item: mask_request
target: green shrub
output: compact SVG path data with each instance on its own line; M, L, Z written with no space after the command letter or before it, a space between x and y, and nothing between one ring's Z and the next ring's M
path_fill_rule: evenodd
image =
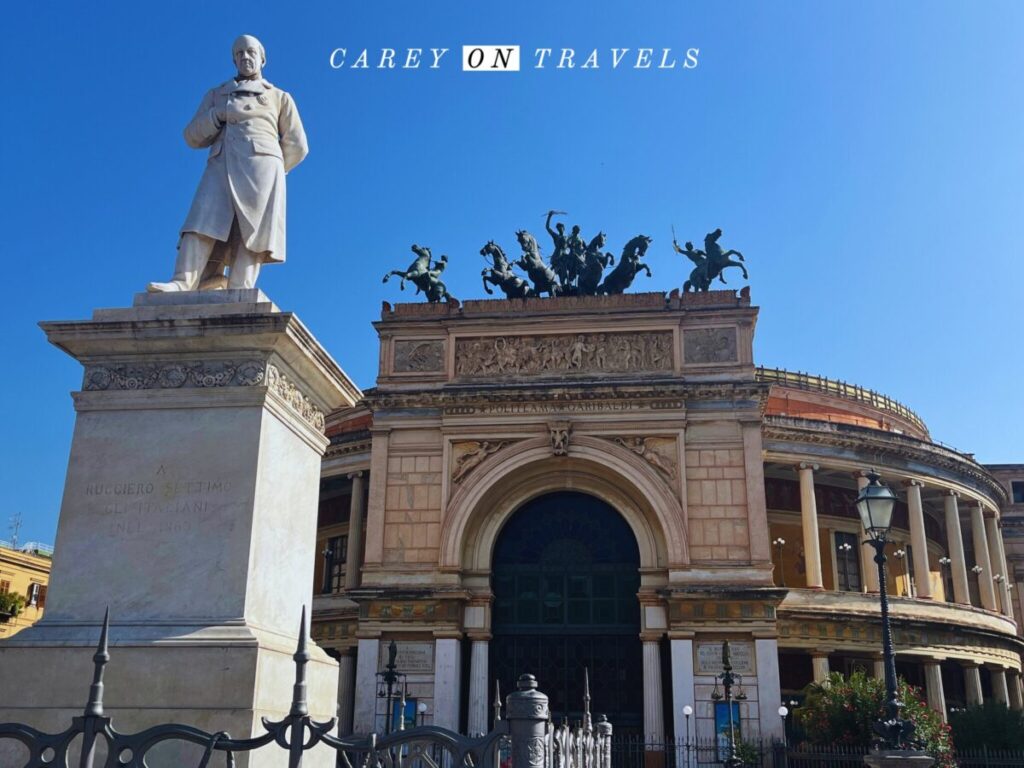
M836 744L855 747L870 747L878 739L873 729L874 723L885 716L885 685L883 680L872 678L858 672L845 679L840 673L832 673L824 683L814 683L808 687L804 704L794 714L810 742L821 745ZM929 708L917 690L900 679L898 692L903 705L901 716L915 724L914 737L931 756L936 757L936 768L955 768L949 726L943 723L939 714Z
M17 617L21 613L25 606L26 602L25 597L15 592L8 592L4 593L0 593L0 613L12 617Z
M990 749L1024 750L1024 712L1011 710L1001 703L990 700L981 705L970 706L967 710L950 713L950 723L957 747L963 750L979 749L984 746Z

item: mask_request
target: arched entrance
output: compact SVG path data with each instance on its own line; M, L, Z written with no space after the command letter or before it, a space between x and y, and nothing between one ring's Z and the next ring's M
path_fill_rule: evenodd
M618 732L641 730L643 709L640 610L638 599L640 556L636 538L627 522L608 503L584 493L561 491L534 498L515 511L498 535L492 559L492 587L494 594L489 667L501 683L504 694L513 690L518 675L531 672L549 698L553 716L578 719L582 712L584 668L589 669L593 713L607 713Z

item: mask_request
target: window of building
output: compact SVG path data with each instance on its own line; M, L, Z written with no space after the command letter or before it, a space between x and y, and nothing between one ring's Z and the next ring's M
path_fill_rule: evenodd
M860 543L857 535L853 533L836 531L834 536L836 549L835 555L838 580L838 590L860 592L862 584L860 566Z
M347 534L328 538L323 552L324 560L324 567L321 593L326 594L338 593L344 588L347 550Z
M1019 481L1011 481L1011 487L1013 502L1015 504L1019 504L1024 503L1024 480Z
M11 583L9 580L0 580L0 594L6 594L10 591L10 587Z
M39 595L41 585L37 583L31 583L29 586L26 602L28 606L38 607Z

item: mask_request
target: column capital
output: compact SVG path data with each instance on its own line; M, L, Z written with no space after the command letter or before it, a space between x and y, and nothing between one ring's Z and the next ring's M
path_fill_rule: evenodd
M478 630L467 630L466 633L467 638L474 643L479 642L488 643L492 638L491 632Z
M359 471L352 472L347 475L347 479L352 480L356 478L364 477L364 471L358 470Z
M797 463L795 468L798 470L809 470L816 471L820 469L820 467L817 463L803 462Z
M960 498L961 495L959 491L951 488L947 488L942 490L943 496L948 496L954 498Z
M916 479L911 478L909 479L904 479L901 484L905 487L918 487L923 488L925 484L921 481Z
M643 644L651 643L658 644L665 634L665 630L648 630L640 633L640 638Z

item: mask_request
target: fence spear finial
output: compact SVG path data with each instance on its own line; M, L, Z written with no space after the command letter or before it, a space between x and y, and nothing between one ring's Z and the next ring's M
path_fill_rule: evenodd
M303 716L308 715L308 706L306 694L306 665L310 659L310 654L308 650L308 639L306 625L306 608L303 604L301 616L299 633L296 652L293 657L296 667L295 683L293 689L293 699L290 714L294 716Z
M495 697L493 702L494 714L494 721L496 723L501 721L501 714L502 706L500 692L500 679L495 679Z
M98 717L103 716L103 693L104 689L103 678L105 665L110 661L109 646L109 606L107 606L96 651L93 657L94 667L94 676L90 688L88 701L85 708L85 717L93 716Z

